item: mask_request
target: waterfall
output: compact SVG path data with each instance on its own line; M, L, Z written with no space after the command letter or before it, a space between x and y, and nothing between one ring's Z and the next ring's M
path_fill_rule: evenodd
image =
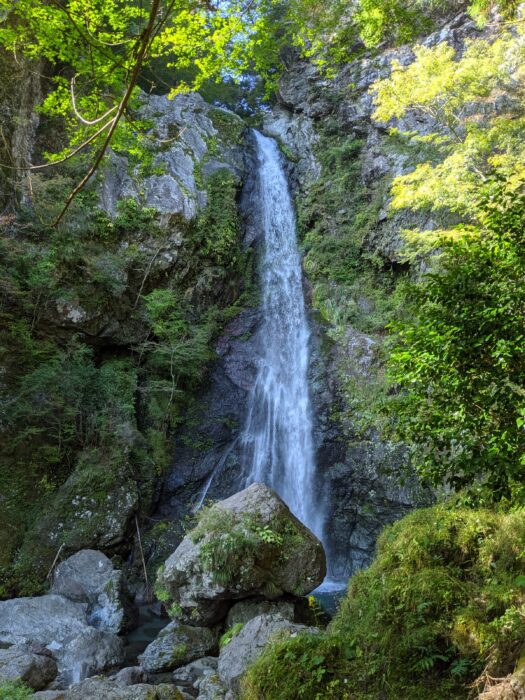
M295 215L279 150L275 141L255 132L258 165L256 189L257 211L263 248L260 269L262 301L262 322L259 334L259 354L256 380L250 395L246 423L242 437L246 484L264 482L276 491L300 520L322 539L323 529L323 510L316 496L312 414L308 383L309 351L309 331L302 285L301 260L297 245Z

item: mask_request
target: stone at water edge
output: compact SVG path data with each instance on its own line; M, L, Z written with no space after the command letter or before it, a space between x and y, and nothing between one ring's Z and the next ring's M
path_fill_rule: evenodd
M147 680L147 675L143 668L139 666L135 666L131 667L126 667L122 669L111 678L119 687L125 687L141 683L145 683Z
M141 666L150 673L157 673L170 671L216 651L218 646L218 635L208 628L185 625L174 620L162 630L154 641L147 646L145 650L138 658Z
M294 636L300 633L318 633L319 629L290 622L278 614L263 614L249 621L231 640L228 644L221 649L218 665L218 673L220 678L234 693L238 693L240 680L249 666L263 651L268 643L275 637L287 637Z
M78 552L59 564L54 573L51 593L56 593L76 602L87 603L88 623L99 629L119 633L133 628L137 616L131 602L131 597L127 589L122 572L114 569L111 560L101 552L89 548Z
M176 610L176 618L193 625L204 626L212 625L224 619L233 601L254 597L276 599L284 595L305 596L319 585L326 575L326 562L322 543L290 511L276 493L262 484L256 483L227 499L215 504L205 511L197 527L187 534L179 546L159 570L157 584ZM226 539L233 545L228 550L229 570L213 571L210 562L210 551L216 551Z
M73 683L90 677L101 671L117 667L124 661L124 649L122 640L114 634L91 627L87 627L81 634L71 639L65 639L62 647L58 652L61 687L66 687Z
M35 650L36 645L23 644L13 646L7 649L0 649L0 684L9 681L22 682L34 690L41 690L57 677L58 670L57 665L50 652L44 648Z

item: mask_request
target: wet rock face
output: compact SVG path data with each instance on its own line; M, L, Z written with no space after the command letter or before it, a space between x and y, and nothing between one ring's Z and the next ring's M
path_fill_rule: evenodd
M211 369L209 379L200 398L194 419L190 428L179 436L174 463L165 480L159 508L160 515L175 520L181 520L197 505L203 500L220 500L239 490L243 484L242 447L240 437L245 421L248 393L255 379L257 354L257 329L259 318L258 310L248 309L240 314L226 327L215 348L218 358Z
M382 341L348 326L346 333L339 333L337 342L327 341L324 327L314 328L311 386L317 421L315 435L319 479L318 498L328 503L326 543L330 561L330 576L343 580L372 561L377 535L385 525L403 516L415 505L425 505L432 501L432 493L423 491L415 479L408 478L402 486L399 474L406 476L407 451L403 446L384 443L373 429L364 434L358 425L353 426L346 406L345 383L348 378L365 387L368 381L372 384L379 367L378 351ZM396 147L387 139L390 126L426 136L436 128L433 119L411 111L402 119L383 124L373 120L374 102L370 88L376 80L388 77L393 59L407 66L415 59L411 46L401 46L373 55L367 55L341 67L334 78L326 79L310 63L298 60L282 75L277 105L265 119L264 130L286 145L294 160L292 177L298 197L302 197L321 174L315 155L319 134L329 122L334 134L358 138L362 143L359 182L383 199L375 223L361 243L362 248L380 256L387 268L400 269L404 264L400 252L403 242L399 232L407 228L434 229L444 224L433 214L401 211L389 216L388 181L414 168L413 155ZM483 34L467 15L460 13L421 42L428 47L447 42L461 55L468 40ZM363 318L374 313L373 305L367 308L367 299L356 299ZM332 418L340 409L346 414L346 425ZM330 173L321 173L328 180Z
M177 610L177 617L187 623L197 625L212 625L224 619L233 601L256 596L276 599L285 594L300 596L307 594L321 583L326 573L325 555L321 544L311 532L295 518L277 494L262 484L253 484L248 488L213 506L204 514L196 528L187 535L159 572L157 585L167 593ZM227 561L222 562L225 542L228 552Z

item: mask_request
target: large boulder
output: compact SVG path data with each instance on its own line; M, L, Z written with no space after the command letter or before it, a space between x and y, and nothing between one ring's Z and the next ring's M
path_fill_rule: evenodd
M145 650L139 657L140 664L146 671L154 673L167 672L191 662L215 651L217 647L217 634L207 628L188 625L173 621L162 630L154 641L147 646Z
M24 643L37 640L47 646L57 646L64 638L77 635L83 632L86 626L86 604L76 603L54 594L37 597L23 597L0 602L0 642L10 644Z
M51 592L64 596L74 601L87 604L88 623L99 629L119 633L132 628L135 620L129 594L121 571L115 570L109 558L99 551L86 549L78 552L61 563L55 570Z
M225 618L232 601L259 596L275 600L285 594L304 596L318 586L324 578L326 571L325 555L321 543L291 512L277 494L263 484L256 483L229 498L202 511L198 524L185 538L159 571L157 584L164 597L172 601L177 618L194 625L212 625Z
M0 643L11 644L21 644L33 641L44 645L54 653L58 666L60 684L65 685L121 663L123 656L123 645L121 639L112 633L94 628L88 624L86 603L77 603L55 594L29 598L18 598L0 602Z
M290 622L278 614L263 614L251 620L232 638L230 642L221 649L218 665L218 674L222 682L237 695L239 691L239 683L249 664L257 658L272 639L294 636L300 633L317 633L319 629Z
M36 690L44 689L57 675L58 671L56 663L51 654L44 648L39 649L37 645L15 645L6 649L0 649L0 684L7 681L19 681Z

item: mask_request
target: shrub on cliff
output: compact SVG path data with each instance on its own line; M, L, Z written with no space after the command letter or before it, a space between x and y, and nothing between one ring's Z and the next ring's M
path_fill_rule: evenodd
M390 375L401 391L389 404L389 413L397 427L398 436L414 446L414 462L421 474L436 484L448 483L455 489L471 487L477 499L497 500L512 493L522 493L525 470L525 404L523 396L525 351L523 341L525 314L524 189L505 184L494 184L490 197L482 203L484 226L475 236L443 245L441 264L413 289L410 311L397 327L398 336L390 361Z
M351 578L347 596L326 635L313 638L307 636L274 644L252 666L245 679L245 700L284 700L303 697L311 699L330 698L361 700L405 698L441 700L467 697L469 687L485 668L492 677L512 672L525 644L525 524L523 508L509 513L459 508L452 503L416 511L385 530L379 540L377 558L369 569Z

